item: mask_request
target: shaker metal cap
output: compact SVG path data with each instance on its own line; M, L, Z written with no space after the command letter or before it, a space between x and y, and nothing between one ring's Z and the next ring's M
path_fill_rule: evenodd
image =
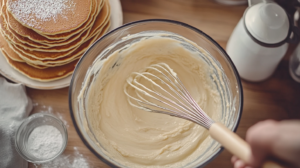
M245 12L244 19L245 27L247 30L252 36L254 38L258 41L267 44L275 44L285 42L288 37L290 34L291 25L288 17L287 14L283 8L277 4L272 2L262 2L248 8L249 9Z

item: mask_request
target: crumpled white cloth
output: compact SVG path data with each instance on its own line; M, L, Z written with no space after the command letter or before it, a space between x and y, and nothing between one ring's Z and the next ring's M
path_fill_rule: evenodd
M28 116L32 109L32 102L30 98L26 94L26 89L24 85L20 84L15 84L7 82L4 78L0 76L0 168L27 168L28 164L17 152L15 148L15 133L18 127L21 123L23 119L24 119Z

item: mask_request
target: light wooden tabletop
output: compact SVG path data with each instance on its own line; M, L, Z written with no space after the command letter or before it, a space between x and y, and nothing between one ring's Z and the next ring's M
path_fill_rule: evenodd
M246 6L224 6L216 3L212 0L121 0L124 17L124 23L145 19L160 18L176 20L189 24L203 31L217 41L221 46L225 48L230 35L238 21L242 16ZM254 83L243 81L244 95L244 108L242 118L239 126L237 132L241 137L245 137L246 130L252 125L262 120L269 119L276 119L276 120L300 118L300 84L293 81L288 72L288 57L295 46L291 46L288 53L279 65L273 76L264 82ZM33 113L44 111L46 108L51 107L54 114L59 115L66 121L69 126L68 128L69 138L68 145L64 154L74 154L74 147L77 147L80 153L86 158L92 167L109 167L89 151L82 142L75 130L71 119L68 104L68 88L47 91L43 90L38 90L27 88L28 94L36 104ZM230 162L231 154L224 150L218 157L206 166L209 168L228 168L233 166ZM30 168L36 167L33 164L29 164Z

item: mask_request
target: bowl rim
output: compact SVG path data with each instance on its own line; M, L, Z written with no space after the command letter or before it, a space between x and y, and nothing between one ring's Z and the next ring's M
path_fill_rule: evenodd
M97 157L102 161L112 167L118 167L118 166L111 162L107 160L95 151L89 144L81 132L76 122L75 117L73 113L72 102L72 91L74 83L74 77L78 70L78 68L81 64L86 56L94 46L113 33L125 27L126 27L146 22L165 22L183 26L184 27L192 30L199 34L203 35L204 37L212 43L220 50L227 60L233 70L235 78L236 78L239 89L240 105L238 110L239 112L237 117L237 121L233 126L233 130L235 133L237 129L241 119L243 108L243 100L244 102L243 93L243 89L240 76L233 62L225 50L214 40L208 35L202 31L188 24L178 21L166 19L148 19L144 20L140 20L131 22L123 25L107 33L94 42L84 53L82 57L79 60L76 66L72 75L72 77L69 88L69 109L72 121L76 131L78 135L87 148ZM197 165L197 167L203 167L205 166L217 157L217 156L225 149L221 146L212 156L203 161L203 165Z
M52 114L44 113L34 113L23 120L22 122L18 127L15 133L15 148L19 155L24 159L29 162L37 164L40 164L52 161L53 160L62 154L65 150L67 146L68 142L68 132L66 127L62 120ZM39 118L45 117L45 116L53 119L56 120L63 129L65 137L65 140L63 137L63 145L59 152L57 154L50 158L42 160L43 161L34 161L28 158L20 149L19 144L17 138L20 131L23 130L26 125L32 121Z

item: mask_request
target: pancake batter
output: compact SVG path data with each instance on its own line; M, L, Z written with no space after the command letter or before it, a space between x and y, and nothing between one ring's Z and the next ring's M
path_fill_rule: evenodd
M215 75L210 74L215 70L220 71L216 65L214 69L206 63L212 60L205 51L186 39L182 38L194 46L194 48L184 45L182 41L171 38L164 33L151 33L154 35L149 38L146 37L139 41L130 44L113 53L107 58L103 60L94 62L85 79L81 93L78 98L79 103L83 104L85 108L91 129L100 145L106 150L106 154L120 164L130 167L185 167L189 163L199 159L213 142L205 129L198 125L186 120L162 114L147 112L131 106L127 101L127 97L124 92L124 86L128 77L134 72L139 72L150 65L163 62L169 65L176 73L192 96L200 106L213 120L220 121L220 117L222 110L222 103L220 94L214 81ZM138 33L124 38L132 38L140 36ZM94 74L96 76L90 85L90 79ZM202 54L202 59L198 54Z

